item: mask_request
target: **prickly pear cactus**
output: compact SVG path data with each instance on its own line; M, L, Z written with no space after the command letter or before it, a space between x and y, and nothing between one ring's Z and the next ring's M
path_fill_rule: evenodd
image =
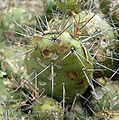
M32 115L34 118L34 120L37 119L48 120L46 119L53 120L58 119L59 120L63 120L63 113L64 115L63 111L64 112L60 104L55 100L51 98L44 96L42 97L37 101L33 104L32 112L33 110Z
M94 92L92 92L92 96L91 96L89 104L92 110L95 114L93 115L96 116L95 119L94 120L96 119L96 117L102 119L100 118L105 118L104 120L106 120L107 117L107 119L112 120L116 120L116 118L119 118L118 114L119 112L119 97L118 93L119 95L118 88L119 90L119 85L118 81L106 81L106 84L104 86L100 87L99 86L95 87L95 92L96 92L94 96ZM105 80L103 78L99 78L102 79L104 80L100 80L98 81L103 81Z
M58 33L51 33L49 32L42 36L38 37L37 37L31 41L31 44L32 48L35 47L31 55L25 61L27 70L30 75L35 69L37 73L37 76L31 79L34 81L34 78L38 77L38 84L39 88L45 88L47 94L51 96L52 94L57 100L62 100L63 98L64 90L62 93L63 87L62 89L63 84L65 84L66 94L66 101L70 103L72 103L73 98L75 97L76 93L84 93L84 92L89 84L93 74L93 65L92 63L93 61L90 55L86 49L81 42L77 39L72 37L69 33L65 31L65 32L57 34ZM91 69L91 71L89 70L87 69Z
M116 28L115 30L104 17L106 17L100 12L96 13L89 11L83 11L78 14L74 14L76 13L72 12L72 17L69 17L67 21L66 19L61 19L57 17L51 20L49 23L50 28L62 29L60 28L66 29L69 31L74 35L80 38L94 59L95 57L94 63L94 67L99 71L94 73L96 77L103 76L112 77L116 72L118 68L118 55L117 57L118 51L118 41L116 36L117 34ZM59 27L56 26L60 25L59 26ZM80 29L77 29L78 28Z
M117 39L115 35L115 30L113 30L113 26L112 28L110 24L109 24L101 13L96 14L90 11L87 13L83 11L84 12L80 13L80 22L82 26L81 27L82 36L86 36L89 35L89 37L85 38L81 38L83 43L84 43L89 50L91 54L91 56L92 54L94 59L95 57L95 61L96 67L97 65L99 69L102 69L101 75L103 75L109 77L113 75L118 67L117 64L118 60L114 54L117 51L118 47L117 43L118 43Z
M118 0L79 0L81 1L73 0L33 0L29 1L25 0L12 0L7 2L1 2L0 9L0 75L0 120L35 120L37 119L50 120L118 120L119 118L119 85L117 81L112 81L118 73L118 47L118 13ZM101 86L96 86L95 82ZM108 79L104 76L110 77ZM90 93L91 89L92 87L92 92ZM45 9L43 10L43 5Z
M33 27L34 29L36 22L33 12L32 14L32 12L28 12L30 11L24 7L12 7L8 9L6 9L1 13L0 20L0 26L1 28L2 36L4 36L3 40L10 40L14 41L18 38L14 35L27 37L28 34L29 36L28 30L24 29L26 28L28 29L28 27L26 27L26 26ZM25 28L24 27L25 25Z

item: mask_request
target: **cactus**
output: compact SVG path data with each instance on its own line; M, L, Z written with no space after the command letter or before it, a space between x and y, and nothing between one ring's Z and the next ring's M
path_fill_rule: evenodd
M118 93L119 86L118 81L109 81L109 79L98 78L97 81L101 81L101 85L103 80L104 86L100 87L99 86L95 87L96 94L95 96L93 92L92 91L92 95L89 102L89 106L90 106L93 112L95 117L93 119L95 120L97 118L101 118L99 119L103 118L105 120L107 119L112 120L116 120L116 118L119 118L119 95L118 97L119 91ZM105 80L105 84L104 82Z
M18 42L20 38L19 36L23 37L23 38L27 37L28 38L27 34L28 35L29 35L28 30L27 31L24 27L25 25L35 28L36 21L32 12L29 12L28 9L27 9L24 7L19 7L15 6L17 7L12 7L8 9L5 9L2 13L0 19L0 24L2 35L3 37L4 35L4 37L0 39L7 40L12 40L12 42L16 40L17 38ZM17 34L16 37L13 35Z
M90 55L87 51L86 49L80 41L75 38L72 37L69 33L65 31L61 35L56 33L47 33L43 36L39 37L40 38L37 37L31 41L31 46L34 47L35 45L35 48L31 55L25 61L28 73L31 74L35 69L38 75L35 78L38 76L38 84L39 88L45 88L48 95L54 94L54 98L59 99L57 100L62 100L62 83L65 83L66 89L66 101L71 103L76 93L84 93L89 83L89 81L92 77L93 71L92 59ZM58 38L53 38L53 36L58 36ZM88 69L91 69L92 71L88 71ZM45 71L41 74L39 74L43 71Z
M13 0L9 2L7 9L2 7L0 21L1 32L0 45L0 97L0 119L8 119L12 120L16 119L23 120L21 119L32 120L41 119L45 120L47 119L52 120L56 119L63 120L114 120L119 120L119 103L118 92L119 86L117 81L112 81L116 74L118 74L118 41L117 39L118 35L118 2L107 0L85 0L81 1L71 0L35 0L27 1ZM90 94L89 88L93 90L89 98L86 95L82 96L82 93ZM44 2L44 12L42 15L42 6L41 2ZM93 85L93 80L96 81L100 86ZM35 8L37 21L34 17L34 10ZM25 38L33 38L30 42ZM76 99L81 97L84 99L78 100ZM40 7L40 11L36 8ZM38 22L39 26L35 24ZM17 36L13 33L19 34ZM27 46L27 48L20 46ZM100 71L98 73L94 70ZM104 76L110 77L108 79ZM25 65L23 64L25 59Z
M117 42L118 42L116 37L115 32L111 26L106 20L102 14L101 13L95 14L92 12L85 13L87 12L83 12L79 14L80 18L80 23L84 24L81 26L83 26L81 30L82 36L84 35L85 36L89 35L91 37L83 38L82 40L85 45L86 43L87 48L88 48L95 58L98 63L95 63L99 66L97 67L104 69L104 71L102 73L104 76L111 77L115 72L118 67L117 62L119 61L115 58L117 57L113 54L118 50Z
M97 76L105 76L109 77L113 76L114 73L115 75L117 68L118 70L118 59L116 54L115 56L115 52L117 55L118 51L118 43L117 36L116 38L117 33L104 17L104 16L101 12L99 13L95 13L90 11L84 12L86 11L83 11L78 14L75 14L73 11L72 14L74 16L69 17L68 20L62 19L57 17L51 20L49 23L50 28L54 28L59 29L61 28L66 29L70 32L75 36L80 38L80 39L93 57L94 59L95 57L94 66L95 64L95 69L99 69L98 74L96 71L95 74ZM80 27L80 29L76 29ZM60 27L57 26L60 25Z
M34 118L35 119L39 119L48 120L46 119L53 120L58 119L59 120L63 120L63 112L64 112L62 108L57 101L51 98L49 98L45 96L44 96L37 100L34 104L33 102L32 112L33 110L32 115Z

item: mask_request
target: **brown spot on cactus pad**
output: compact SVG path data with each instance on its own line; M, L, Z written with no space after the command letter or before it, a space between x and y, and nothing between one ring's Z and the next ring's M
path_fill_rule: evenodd
M44 48L42 51L42 56L43 54L44 58L48 58L51 57L52 53L50 49L48 48Z
M84 80L80 80L80 82L78 84L80 85L84 83Z
M63 46L57 45L57 51L62 54L63 54L67 51L67 47Z
M78 75L77 76L77 72L73 71L71 71L68 73L68 77L69 76L71 80L75 80L76 79Z

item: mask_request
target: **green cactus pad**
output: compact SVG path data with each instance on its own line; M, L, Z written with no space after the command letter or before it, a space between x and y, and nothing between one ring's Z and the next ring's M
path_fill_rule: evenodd
M41 98L33 104L33 106L32 111L33 109L32 115L34 118L34 120L40 119L45 120L49 119L47 120L53 120L58 119L59 120L63 120L63 110L59 103L55 100L51 98L49 98L45 96Z
M27 8L23 7L15 6L17 7L12 7L8 9L5 9L1 15L0 18L0 26L3 38L0 39L7 40L5 39L14 41L18 38L17 37L20 38L18 37L22 37L24 36L20 34L25 34L24 37L25 35L24 39L27 35L29 35L28 31L24 28L26 28L25 25L29 26L34 28L36 24L36 20L34 15L33 12L29 12L29 10ZM15 36L16 35L16 38Z
M89 49L91 53L94 57L98 63L97 64L99 68L103 69L105 70L102 70L101 74L105 75L103 76L111 77L111 75L113 75L118 67L118 61L116 55L114 55L114 52L118 51L118 46L117 41L118 43L117 38L115 32L116 32L106 20L104 17L105 16L101 13L94 13L89 11L88 13L87 13L83 11L83 12L79 14L80 18L80 24L82 25L81 28L82 36L90 36L86 38L81 38L83 43L85 43L87 48Z
M52 93L54 97L55 98L59 100L62 100L63 98L62 84L65 83L66 91L66 101L70 103L72 103L72 101L77 93L84 93L86 89L89 84L88 82L91 80L93 73L93 65L92 63L93 61L90 55L87 51L83 44L77 39L73 38L68 32L64 32L60 35L56 33L54 34L48 33L45 35L38 38L33 39L31 42L31 46L34 47L35 45L35 48L31 55L25 61L28 73L30 74L35 70L36 70L38 78L38 87L41 88L45 88L47 94L48 94L50 97ZM58 36L59 36L57 39L52 38ZM52 83L52 82L54 78L54 83ZM88 72L88 69L92 69L90 70ZM41 72L44 71L43 73Z
M118 81L107 81L107 82L104 86L100 87L99 86L95 87L96 95L97 95L96 97L92 91L92 96L90 100L90 104L91 108L96 112L99 112L104 110L107 111L111 111L115 110L118 111L119 109L119 94L118 96L119 92L118 94L119 85Z
M10 17L21 25L25 25L24 24L33 26L36 22L35 21L33 18L33 14L32 13L28 13L27 9L26 9L23 7L12 7L9 9L4 11L3 17L2 15L1 18L1 28L2 26L3 30L7 30L13 28L17 31L20 31L18 30L22 28L20 28L16 25L14 25L11 19L10 18ZM13 24L10 24L11 23Z

